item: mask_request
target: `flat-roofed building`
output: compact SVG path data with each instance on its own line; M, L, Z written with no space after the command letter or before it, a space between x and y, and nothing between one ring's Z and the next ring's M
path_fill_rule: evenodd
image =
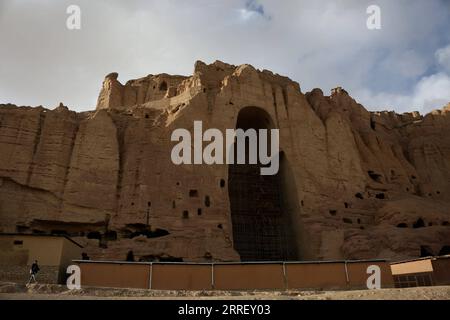
M426 286L431 286L450 285L450 255L437 257L428 257L392 263L391 264L391 270L394 278L395 286L399 288Z
M37 259L40 270L37 276L37 281L41 283L63 283L66 277L66 269L73 259L79 259L81 256L82 246L77 243L68 237L64 236L33 234L0 233L0 281L6 281L26 283L30 275L29 270L33 262Z

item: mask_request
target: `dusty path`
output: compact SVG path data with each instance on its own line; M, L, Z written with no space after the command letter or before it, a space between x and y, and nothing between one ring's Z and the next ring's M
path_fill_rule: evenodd
M13 299L28 300L36 299L53 300L104 299L134 299L143 300L168 299L172 300L181 299L198 299L207 300L211 299L230 300L450 300L450 286L413 288L403 289L387 289L371 291L367 290L349 291L301 291L297 290L283 291L257 291L253 292L245 291L197 291L193 292L183 291L157 291L129 289L86 288L76 291L70 291L64 286L39 284L28 287L24 285L9 283L0 283L0 300L7 300Z

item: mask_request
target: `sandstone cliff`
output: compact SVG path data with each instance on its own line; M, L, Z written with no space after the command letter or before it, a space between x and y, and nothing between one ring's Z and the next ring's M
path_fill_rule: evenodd
M75 114L62 105L53 110L9 105L0 105L0 232L61 233L70 235L83 244L91 258L124 259L130 249L141 260L203 261L208 260L233 261L241 258L233 246L233 209L230 204L233 185L227 165L199 166L175 166L170 159L171 146L170 135L175 128L192 129L194 120L202 120L204 128L235 128L240 112L247 107L256 107L264 111L279 130L281 147L288 171L281 179L283 186L276 191L287 195L283 210L288 211L294 228L299 259L318 259L407 258L430 254L449 253L450 239L450 106L423 116L417 113L369 112L340 87L327 96L318 88L304 95L296 82L265 70L259 71L248 65L233 66L218 61L210 65L197 61L193 76L150 75L121 85L116 72L106 76L101 89L96 111Z

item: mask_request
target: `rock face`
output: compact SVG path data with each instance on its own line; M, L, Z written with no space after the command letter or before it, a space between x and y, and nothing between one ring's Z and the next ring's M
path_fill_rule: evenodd
M210 65L197 61L193 76L150 75L121 85L116 72L105 77L95 112L74 113L61 105L54 110L0 105L0 232L65 233L82 243L91 258L124 260L130 250L142 261L225 261L279 259L311 260L381 258L398 259L449 253L450 239L450 106L423 116L417 113L369 112L340 87L327 96L319 89L303 94L298 83L265 70L260 72L249 65L233 66L218 61ZM279 175L266 180L254 175L252 166L236 168L226 165L173 165L170 156L175 142L171 142L171 134L176 127L192 130L194 120L203 121L203 129L216 128L223 131L241 126L260 128L269 126L280 129L281 166Z

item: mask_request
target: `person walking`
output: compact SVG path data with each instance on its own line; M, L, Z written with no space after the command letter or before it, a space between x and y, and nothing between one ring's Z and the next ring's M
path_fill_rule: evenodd
M27 285L31 283L33 280L36 284L37 283L36 276L40 269L38 265L38 261L36 259L35 261L32 265L30 269L30 277L28 282Z

